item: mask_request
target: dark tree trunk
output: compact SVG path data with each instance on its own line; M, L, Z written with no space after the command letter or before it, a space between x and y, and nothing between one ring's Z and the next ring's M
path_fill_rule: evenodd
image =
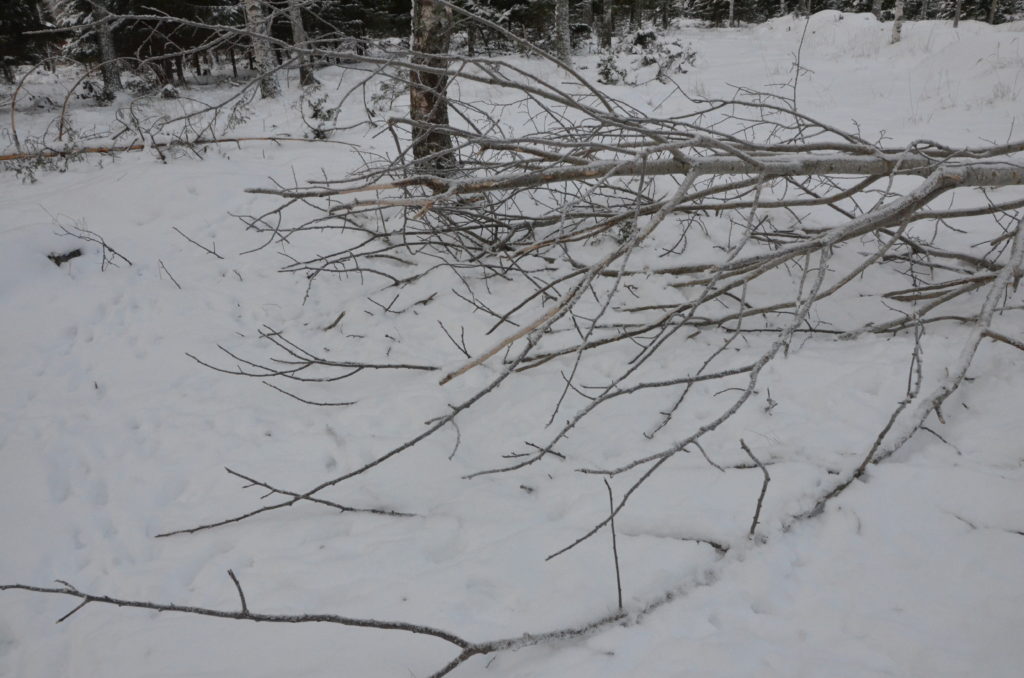
M604 50L610 50L612 45L612 39L615 29L615 25L614 0L603 0L602 15L600 35L600 47Z
M179 85L185 85L186 81L184 71L184 60L182 55L178 55L174 57L174 64L177 81Z
M121 71L117 56L114 42L112 25L107 21L111 16L104 1L93 4L97 18L100 22L96 27L98 36L102 63L101 67L104 89L109 92L114 92L122 89L120 79Z
M643 5L643 0L632 0L630 4L630 31L639 31L642 25Z
M412 133L413 137L412 144L413 155L421 171L439 173L450 171L456 164L450 135L446 129L449 125L447 93L448 75L412 69L410 73L410 116L413 121ZM452 14L450 9L440 5L434 0L414 0L412 12L412 33L411 37L412 63L435 69L446 69L451 36Z
M230 62L232 70L233 78L238 79L238 73L236 59L236 55L234 47L230 47L229 50L229 54Z

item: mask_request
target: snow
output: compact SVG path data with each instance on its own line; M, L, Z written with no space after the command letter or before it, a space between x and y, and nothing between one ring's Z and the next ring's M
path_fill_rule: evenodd
M559 558L544 560L608 515L608 492L597 477L574 472L580 466L608 468L662 449L729 407L723 389L746 381L695 385L689 406L650 442L641 434L656 425L666 396L650 393L598 412L557 447L569 460L548 459L512 474L463 477L509 463L501 456L549 440L557 428L545 428L571 361L518 375L433 437L324 496L344 504L412 513L412 518L343 513L307 503L206 532L157 539L155 535L252 510L263 492L222 471L226 467L287 489L302 490L376 459L497 376L495 360L442 387L437 372L367 372L334 384L281 384L311 399L358 402L342 408L306 406L259 383L207 369L188 356L232 371L237 363L217 347L258 362L279 354L258 333L264 326L337 359L421 363L449 370L465 360L437 324L465 334L474 355L494 343L489 315L469 313L452 291L462 284L451 271L439 270L394 303L400 316L381 311L396 294L382 278L316 282L278 271L292 259L337 250L331 231L296 236L285 251L237 219L275 208L279 199L243 191L357 168L361 158L344 145L247 143L209 147L201 159L176 151L163 163L152 151L73 163L63 172L38 170L34 184L9 171L0 177L0 582L47 586L60 578L89 593L237 610L234 571L254 612L330 613L428 624L480 641L583 625L616 611L615 573L608 530ZM848 342L798 337L789 356L767 366L764 391L703 443L718 464L742 464L741 437L768 463L772 477L756 539L746 538L762 478L759 469L717 471L695 453L679 455L655 474L616 520L627 621L578 638L474 658L451 674L506 676L1019 676L1024 665L1024 461L1020 402L1024 355L1005 344L984 343L961 389L925 431L834 501L816 518L794 522L838 473L857 464L905 391L913 336L871 336ZM1016 137L1024 91L1024 24L907 22L899 45L873 16L821 12L806 23L791 17L740 29L681 28L677 39L696 48L697 65L673 77L683 91L717 96L789 81L800 52L799 102L807 115L900 144L922 137L972 146ZM8 590L0 594L0 676L429 676L458 653L443 642L405 633L314 624L265 625L91 605L55 626L78 601ZM303 134L293 82L282 102L255 102L238 135ZM930 328L924 344L927 392L955 360L967 330L951 323ZM720 337L680 338L644 372L647 379L697 368ZM688 105L670 84L607 87L642 110L664 115ZM856 326L878 302L850 294L825 306L831 322ZM61 226L93 230L132 262L102 267L102 249L59 232ZM103 138L110 110L73 102L73 125ZM370 152L391 151L389 135L361 127L333 136ZM17 120L22 140L42 132L55 114L25 107ZM353 83L353 75L335 66L318 74L335 100ZM626 352L595 353L587 375L610 377ZM652 304L678 300L682 292L652 279L643 284ZM511 308L524 289L494 281L495 308ZM981 218L970 235L943 234L970 244L999 234ZM86 254L58 268L45 255L79 246ZM343 110L338 126L366 119L359 100ZM1020 315L1006 314L995 325L1019 339ZM228 90L212 84L189 94L211 101ZM463 85L466 98L500 96L485 86ZM156 102L145 110L154 116L188 102ZM747 354L722 357L717 369L744 364ZM635 472L611 482L618 497L636 477ZM173 227L225 257L219 259L183 239ZM571 399L558 416L568 418L583 402ZM900 287L903 279L894 274L876 289ZM35 92L60 84L40 74ZM597 55L576 60L592 75ZM1022 195L1010 188L991 192L1008 200ZM437 299L415 307L431 288Z

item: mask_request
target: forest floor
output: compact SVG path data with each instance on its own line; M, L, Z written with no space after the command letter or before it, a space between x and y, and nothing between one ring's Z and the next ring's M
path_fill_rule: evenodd
M377 458L485 383L495 368L488 364L443 387L436 372L367 372L337 383L287 386L309 400L356 402L344 407L308 406L256 380L222 374L191 358L233 371L239 363L217 347L260 363L274 359L264 328L339 359L455 366L464 358L443 331L465 330L471 353L487 348L489 317L468 313L456 278L442 270L414 295L372 276L314 281L279 270L296 259L336 248L329 230L270 245L239 218L273 209L281 199L244 190L344 174L394 147L382 121L405 106L398 98L369 125L361 93L341 108L330 143L252 141L181 149L90 156L57 169L20 167L0 174L0 582L48 586L61 579L84 591L129 598L237 610L236 575L254 612L326 613L428 624L479 641L584 625L617 611L615 568L608 530L556 559L545 559L608 515L605 484L576 468L641 456L722 410L721 386L698 388L688 409L651 440L644 436L664 404L642 396L589 421L558 449L566 455L505 474L463 477L502 464L527 441L543 441L568 361L521 373L433 437L324 495L335 502L413 514L406 517L346 512L306 503L198 534L157 536L259 507L263 492L224 472L226 467L285 488L306 489ZM643 487L615 522L626 619L579 637L471 659L451 675L595 677L1020 676L1024 660L1024 353L1006 344L983 343L966 381L937 421L812 518L793 522L837 472L860 459L906 390L913 334L865 335L851 342L810 334L764 373L769 384L704 444L719 465L743 463L742 438L772 470L757 538L746 536L763 478L758 468L720 472L695 454L677 457ZM797 99L804 114L895 145L926 137L954 146L1004 142L1024 128L1024 24L907 22L899 45L872 16L826 13L736 29L680 28L671 35L698 55L673 86L630 67L631 83L604 89L651 115L668 115L692 105L679 93L730 97L737 87L789 92L799 51ZM90 605L59 625L76 600L11 591L0 593L0 677L428 676L459 653L443 641L401 632L315 624L271 625ZM308 136L299 112L311 110L292 80L281 99L240 107L229 137ZM54 102L72 75L33 75L16 108L18 138L54 140ZM131 103L124 94L111 108L72 99L69 125L83 146L110 143L113 111ZM966 330L956 322L931 326L922 347L930 384L954 361ZM222 98L234 90L222 82L181 89L182 99L139 102L132 110L141 122ZM853 326L872 318L871 295L899 284L896 273L829 307L829 321ZM721 342L715 333L682 341L654 367L677 370ZM338 101L360 74L336 65L318 72L328 104ZM999 235L990 217L935 235L976 244ZM609 373L629 352L596 354L590 374ZM995 324L1007 335L1024 336L1020 315L1007 314ZM485 86L459 85L462 100L491 101ZM510 284L493 292L509 308L524 292ZM84 255L57 267L46 256L80 247ZM596 73L597 55L577 56L583 75ZM515 58L524 69L552 70L538 60ZM679 293L648 284L653 300ZM1020 187L1000 189L999 198L1021 198ZM112 251L72 234L101 236ZM14 152L9 124L0 153ZM562 416L584 402L571 393ZM508 124L530 124L509 109Z

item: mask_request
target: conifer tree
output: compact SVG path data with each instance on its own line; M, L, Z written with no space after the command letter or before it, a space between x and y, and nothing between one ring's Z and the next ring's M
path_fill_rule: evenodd
M9 82L14 82L13 68L16 64L34 60L36 50L43 41L25 34L26 32L42 28L41 6L37 0L22 0L18 2L5 2L0 5L0 70L4 79Z

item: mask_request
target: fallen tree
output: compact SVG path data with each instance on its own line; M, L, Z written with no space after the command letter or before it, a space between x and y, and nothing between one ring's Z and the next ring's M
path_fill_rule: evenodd
M441 347L427 347L420 363L345 357L342 341L328 355L270 327L261 332L265 352L252 358L224 348L225 359L195 358L223 372L261 379L277 390L314 405L347 406L352 401L318 401L301 390L378 371L433 372L456 401L413 436L306 489L293 489L228 470L276 499L241 514L163 533L161 538L217 528L312 501L335 511L364 511L326 497L452 426L515 380L558 374L562 389L551 409L546 436L497 459L487 456L467 479L515 472L541 463L566 464L602 483L623 478L605 518L548 557L560 556L609 527L658 471L690 452L721 472L763 472L749 527L740 534L693 535L723 555L749 538L769 539L796 522L813 518L872 466L892 456L942 412L942 406L962 384L984 339L1022 350L1022 339L993 325L999 317L1020 322L1019 282L1024 275L1024 141L977 147L955 147L929 140L885 147L802 114L793 96L743 90L734 99L690 100L686 113L658 119L608 97L561 62L551 62L576 81L572 91L556 90L520 68L492 59L466 58L441 66L420 63L408 55L373 65L400 80L409 69L501 89L508 96L492 106L449 98L454 113L445 124L394 118L395 153L347 177L313 180L302 186L252 189L282 198L275 210L246 218L247 226L266 234L266 245L300 249L303 236L326 231L339 248L327 254L297 257L283 270L304 275L312 285L360 280L369 299L397 323L417 323L406 311L432 303L440 276L465 305L469 336L443 331L462 358L455 363ZM764 391L771 408L769 367L801 349L797 336L820 342L854 341L868 335L900 336L908 347L906 389L879 428L865 437L856 457L829 471L828 482L810 491L801 509L766 527L760 518L772 466L738 438L730 454L716 437ZM263 622L323 622L431 635L455 646L456 657L432 675L443 676L475 656L592 633L611 624L633 621L668 598L656 599L576 627L478 643L436 627L326 615L252 614L234 575L241 612L128 600L80 591L70 585L1 587L64 596L97 603ZM636 446L600 457L571 441L572 431L601 423L598 411L636 412ZM452 138L459 166L440 175L422 173L408 142L428 132ZM926 369L922 349L934 326L962 328L958 359ZM682 416L701 385L712 383L726 396L700 418ZM870 321L848 324L842 307L864 298L874 305ZM527 133L503 114L523 110L533 129ZM385 290L396 295L386 306L371 297ZM476 371L484 382L465 385L459 378ZM973 230L981 250L961 244ZM386 330L367 324L364 332L377 338Z

